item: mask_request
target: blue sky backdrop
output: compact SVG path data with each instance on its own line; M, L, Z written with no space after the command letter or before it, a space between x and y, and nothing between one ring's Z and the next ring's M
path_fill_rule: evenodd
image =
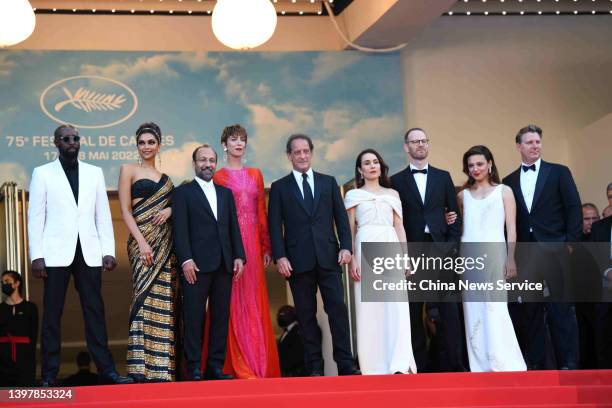
M4 51L0 52L0 181L14 180L27 186L33 168L53 158L54 146L42 143L59 124L43 112L45 108L54 118L88 126L100 126L120 121L112 126L92 128L81 127L79 132L95 145L81 147L85 160L104 169L108 189L116 189L119 167L123 162L135 160L135 146L125 143L143 121L157 122L164 134L174 136L162 150L162 171L172 176L176 184L192 176L190 152L201 142L211 143L220 152L220 133L225 126L240 122L248 131L247 165L261 168L267 185L291 170L283 150L286 140L291 133L304 133L313 137L315 145L313 169L335 175L340 184L353 178L353 165L357 153L368 146L378 149L395 172L406 163L401 141L404 129L402 85L399 55L369 55L353 52L231 53L203 53ZM109 136L115 136L114 146L100 146ZM136 96L137 106L129 91ZM62 81L77 76L82 78Z

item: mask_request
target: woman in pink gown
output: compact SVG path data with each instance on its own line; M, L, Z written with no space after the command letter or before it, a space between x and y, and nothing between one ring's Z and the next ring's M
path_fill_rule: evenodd
M251 378L280 377L278 354L270 317L265 272L265 267L271 263L271 254L266 213L263 177L259 169L243 167L242 161L247 145L247 131L239 125L225 127L220 140L226 156L226 165L214 174L214 182L232 190L236 205L240 230L246 253L247 262L241 278L233 282L230 311L227 352L224 372L233 375L237 378Z

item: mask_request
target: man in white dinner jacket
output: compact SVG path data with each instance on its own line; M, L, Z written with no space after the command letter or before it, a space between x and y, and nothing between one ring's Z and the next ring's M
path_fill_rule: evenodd
M110 210L103 173L100 168L79 161L80 137L77 130L69 125L62 125L54 131L54 144L58 149L59 159L34 169L29 191L28 227L30 255L32 262L32 271L35 277L44 279L43 315L41 339L41 378L43 387L55 385L60 365L60 325L66 291L71 275L73 275L83 311L88 349L94 360L101 380L107 383L128 383L132 380L117 374L107 343L107 334L101 288L101 270L112 270L116 267L114 237Z

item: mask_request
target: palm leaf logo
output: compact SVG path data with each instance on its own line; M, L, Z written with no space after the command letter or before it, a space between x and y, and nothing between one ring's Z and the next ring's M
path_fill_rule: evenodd
M54 108L56 112L58 112L67 105L71 105L75 108L90 113L94 111L110 111L121 108L123 103L126 101L124 94L104 94L88 90L81 86L73 95L67 87L61 87L68 99L57 103Z

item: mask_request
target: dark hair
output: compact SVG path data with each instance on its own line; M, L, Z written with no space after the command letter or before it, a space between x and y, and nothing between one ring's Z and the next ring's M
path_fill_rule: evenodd
M612 190L612 182L608 184L606 191L608 191Z
M418 127L414 127L407 130L404 136L404 142L406 142L408 141L408 137L409 133L413 132L414 131L420 131L424 133L427 133L421 128Z
M294 307L290 305L285 305L280 307L277 313L277 321L279 324L279 326L285 325L285 327L289 325L297 320L297 315Z
M78 135L78 131L73 125L67 124L63 124L61 125L55 129L54 134L54 138L58 138L62 136L62 131L65 129L72 129L76 131Z
M379 162L381 170L381 173L379 177L379 181L380 185L387 188L391 187L391 184L389 180L388 175L389 167L384 161L381 155L374 149L368 148L359 153L356 160L355 167L355 184L357 188L362 187L365 183L365 181L358 169L361 167L361 161L363 156L368 153L375 155Z
M244 128L239 124L229 126L225 127L222 133L221 138L221 143L227 143L228 138L234 135L236 135L240 137L244 137L246 143L248 139L248 136L245 128Z
M488 175L490 183L496 185L500 184L500 179L498 171L495 163L494 158L491 152L486 146L482 145L478 145L470 148L464 153L463 158L463 172L468 176L468 180L466 182L463 187L468 188L474 185L475 181L469 172L468 165L468 161L469 157L476 155L483 155L487 162L491 161L491 171L489 175Z
M214 152L216 160L218 158L217 153L213 147L207 143L203 143L203 144L199 146L193 151L192 156L192 161L196 162L196 156L198 151L203 148L208 148L212 150Z
M582 209L589 208L595 210L599 216L599 212L598 209L596 205L592 203L583 203L582 205Z
M304 134L292 134L289 138L286 145L286 154L290 154L292 150L292 142L295 140L300 139L305 140L308 142L311 152L313 151L314 147L312 140L310 137Z
M162 134L161 130L158 125L153 122L147 122L140 125L137 130L135 134L136 134L136 140L138 141L141 135L147 133L153 134L159 145L161 145L161 140Z
M20 295L22 294L23 280L22 276L17 272L12 270L6 270L2 273L1 277L3 277L6 275L8 275L12 277L14 281L19 283L18 290Z
M82 367L89 366L91 362L91 358L88 352L86 351L82 351L78 353L76 358L78 367Z
M515 138L516 144L520 144L522 141L522 136L527 133L537 133L542 139L542 129L536 125L530 124L520 129L517 134Z

